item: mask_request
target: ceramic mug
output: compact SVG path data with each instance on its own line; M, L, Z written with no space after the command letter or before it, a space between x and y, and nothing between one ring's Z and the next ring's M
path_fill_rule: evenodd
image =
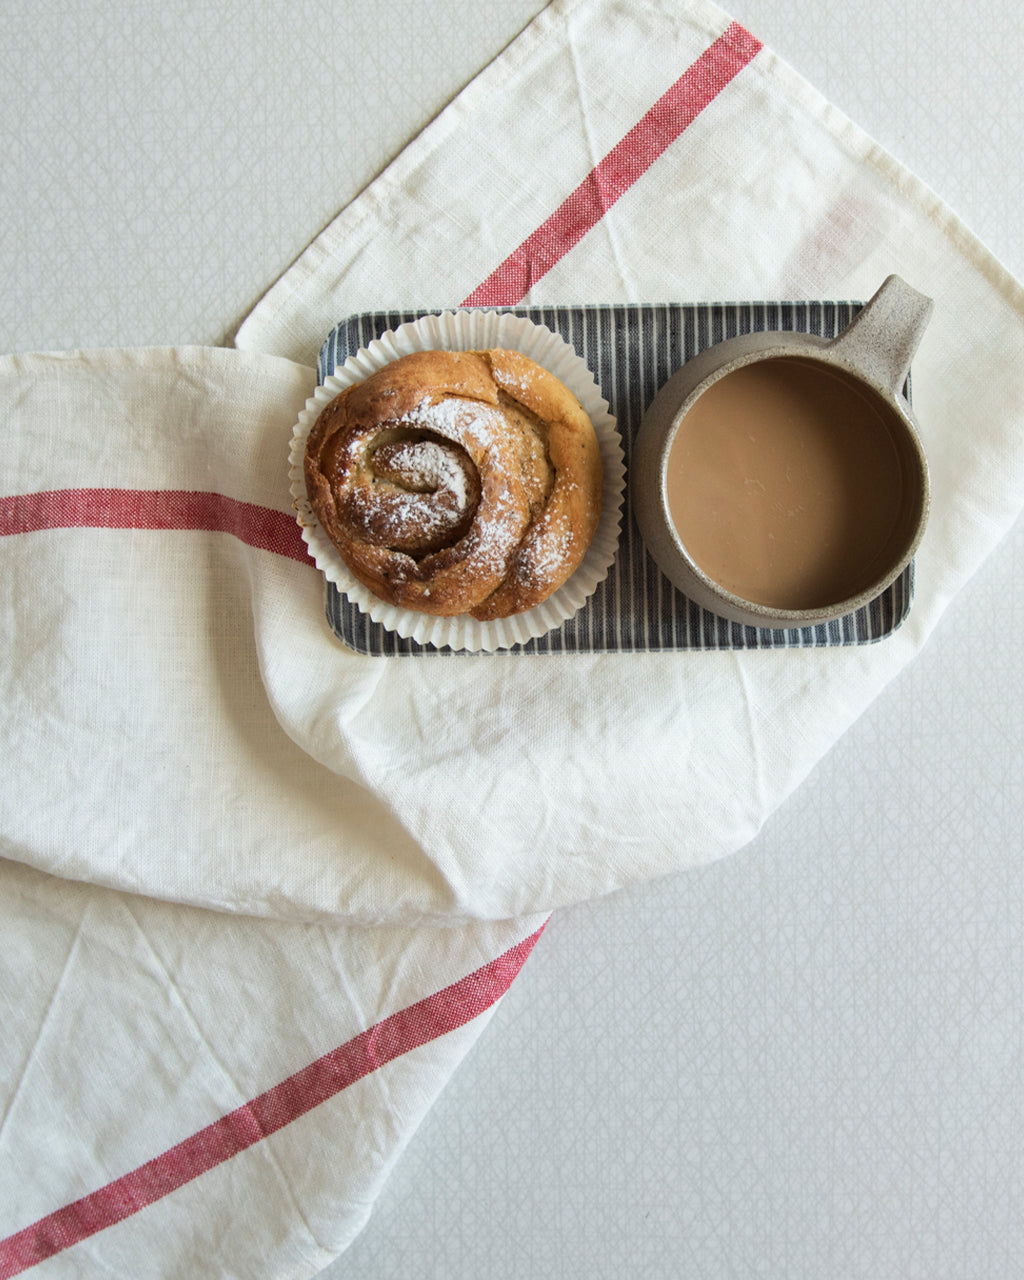
M670 581L691 599L715 613L742 624L774 628L804 627L838 618L876 599L908 566L923 536L931 501L928 468L913 409L903 394L911 360L930 317L933 302L892 274L838 338L787 332L760 332L723 340L688 360L661 388L644 415L629 467L633 511L648 550Z

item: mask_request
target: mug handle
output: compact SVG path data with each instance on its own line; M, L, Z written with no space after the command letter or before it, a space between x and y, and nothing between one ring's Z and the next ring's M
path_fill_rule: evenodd
M893 274L887 278L846 329L830 343L832 349L855 372L887 393L901 394L914 356L933 311L933 301L913 288L897 275Z

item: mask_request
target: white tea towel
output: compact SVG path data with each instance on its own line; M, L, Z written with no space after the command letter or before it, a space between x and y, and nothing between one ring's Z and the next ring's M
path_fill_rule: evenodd
M294 1277L314 1275L347 1246L362 1227L388 1171L529 955L543 921L438 929L323 927L226 916L50 878L14 862L0 860L0 1275L164 1277Z
M352 655L326 629L320 576L298 561L227 546L199 560L193 535L168 540L158 585L145 566L149 532L131 534L139 550L125 561L123 535L93 535L78 553L77 579L108 627L137 637L118 652L118 678L145 733L115 725L123 754L94 775L102 791L120 777L121 829L165 846L86 829L73 856L51 838L78 818L79 800L57 781L23 775L53 738L28 743L5 781L13 852L41 869L181 901L280 916L365 921L501 919L540 912L718 857L744 845L834 741L924 643L949 599L1020 512L1024 388L1011 376L1024 350L1020 289L940 204L717 9L588 1L553 5L323 236L269 294L238 340L311 364L322 336L346 313L366 307L492 303L767 297L866 297L893 270L937 302L914 367L914 392L933 475L933 515L916 566L916 598L907 623L880 645L791 653L622 654L395 662ZM235 399L223 406L185 372L173 413L195 425L186 453L159 431L161 403L123 404L131 428L122 439L109 402L101 406L113 461L94 443L97 396L82 362L71 371L42 356L11 369L16 405L7 438L28 441L46 404L68 474L54 476L48 448L16 454L18 490L153 486L147 467L164 468L163 484L254 499L284 516L290 506L284 457L290 424L309 389L309 375L288 374L271 413L256 426L244 400L245 355L220 356ZM187 797L163 780L181 731L151 667L166 645L178 653L193 747L184 837L174 829ZM60 532L21 538L8 590L27 584L17 608L22 643L35 654L48 618L27 624L44 555L66 555ZM254 738L240 709L224 705L225 676L243 643L257 656L260 683L247 714L277 722ZM133 579L121 601L149 590L159 597L119 619L116 599L95 600L109 546ZM237 638L184 655L171 620L202 610L207 635L237 628ZM83 717L57 741L72 777L89 768L89 720ZM644 49L644 77L619 74L624 40ZM279 760L319 780L301 793ZM216 820L227 795L234 806L230 829ZM507 117L508 82L524 105ZM281 804L282 820L267 821L265 806ZM218 416L213 449L204 413ZM95 714L118 714L108 697ZM552 111L563 127L540 128Z

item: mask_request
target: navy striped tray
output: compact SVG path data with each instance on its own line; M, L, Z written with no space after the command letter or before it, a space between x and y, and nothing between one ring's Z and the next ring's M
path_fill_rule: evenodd
M645 549L632 514L627 485L619 549L610 573L582 610L553 632L498 654L531 654L827 647L872 643L890 634L905 620L912 600L913 565L874 603L831 623L796 629L767 629L740 625L703 610L669 583ZM683 304L570 307L530 307L509 309L557 332L581 355L595 376L621 431L628 474L632 444L644 413L659 388L679 365L707 346L742 332L791 329L833 338L846 327L861 305L853 302L804 302L798 303ZM330 628L343 643L359 653L376 656L426 655L473 656L404 639L374 623L328 582L326 612ZM320 352L318 371L321 382L353 353L384 332L430 312L426 311L367 312L344 319L328 336Z

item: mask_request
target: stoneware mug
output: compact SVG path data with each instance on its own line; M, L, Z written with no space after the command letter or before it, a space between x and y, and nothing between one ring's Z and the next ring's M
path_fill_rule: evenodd
M724 340L697 354L670 377L647 408L629 463L633 511L648 550L669 580L692 600L724 618L755 627L792 628L827 622L866 605L891 585L911 561L923 535L931 503L928 470L913 411L904 393L910 363L930 317L933 302L892 274L838 338L830 339L792 332L758 332Z

